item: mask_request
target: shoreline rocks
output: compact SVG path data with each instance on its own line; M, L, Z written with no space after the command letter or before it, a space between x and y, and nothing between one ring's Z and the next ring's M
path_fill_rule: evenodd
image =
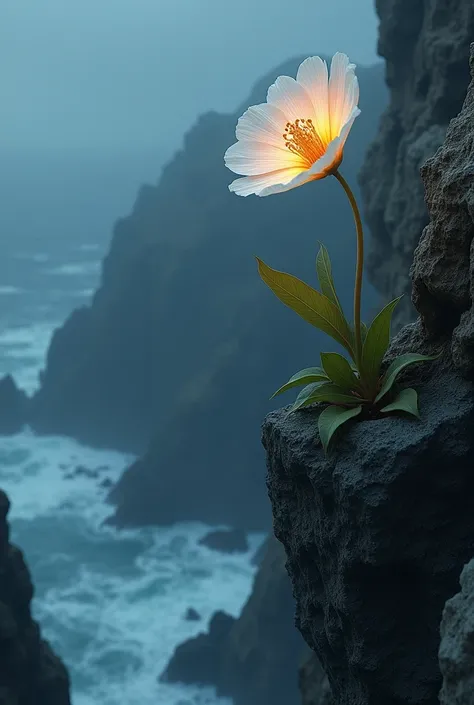
M34 590L28 569L21 551L9 543L9 529L7 518L10 505L8 498L4 492L0 490L0 682L0 703L7 705L71 705L69 676L66 667L47 642L42 638L39 625L32 617L30 608Z

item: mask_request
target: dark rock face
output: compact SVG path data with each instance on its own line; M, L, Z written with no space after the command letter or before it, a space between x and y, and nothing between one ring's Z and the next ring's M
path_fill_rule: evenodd
M223 612L218 612L212 617L207 634L203 633L194 638L187 641L177 647L167 667L160 680L168 682L179 682L191 684L206 685L216 683L219 677L219 667L221 655L221 650L227 639L230 629L235 621L233 617Z
M474 701L474 559L464 567L460 580L462 590L446 603L441 624L441 643L439 653L440 666L443 677L443 685L440 695L440 705L471 705Z
M364 204L364 213L372 235L371 249L368 260L369 277L378 290L388 299L406 293L397 313L398 319L402 324L416 316L410 304L411 283L409 273L414 250L428 221L428 213L423 197L423 186L419 176L419 169L426 159L434 154L442 142L449 122L460 110L469 80L467 61L470 43L474 37L474 4L468 0L377 0L376 5L380 21L378 52L386 59L387 82L390 89L390 104L383 117L378 135L368 152L360 178Z
M206 114L185 137L183 148L166 168L158 185L141 188L132 213L115 226L110 252L104 262L101 285L90 308L78 309L53 336L39 393L34 397L32 425L36 431L67 434L93 445L100 445L147 454L127 472L110 497L118 506L116 523L125 525L194 520L251 528L269 528L270 517L262 473L264 459L257 431L274 389L297 370L314 362L314 351L323 337L290 311L285 311L259 279L253 254L314 282L314 261L319 233L331 232L329 245L344 301L351 297L354 264L339 252L355 245L352 214L335 179L298 189L279 198L238 198L227 189L234 176L224 165L223 152L234 142L236 121L247 106L263 101L268 85L281 73L295 74L298 60L283 65L260 82L246 102L234 115ZM344 175L354 185L368 143L373 138L386 97L382 65L359 69L362 115L353 126L344 161ZM297 350L291 341L296 336L300 342Z
M9 501L5 494L0 490L0 704L5 705L70 705L69 686L69 678L65 666L52 650L48 643L42 640L39 625L31 618L30 605L33 594L33 587L28 570L20 550L9 543L9 529L6 519L9 508Z
M191 607L187 609L184 619L188 621L200 621L201 617L199 613L193 608L192 609Z
M473 78L462 111L451 123L448 129L445 142L433 157L423 166L422 175L425 185L426 199L431 215L431 220L424 232L416 251L412 270L413 286L413 301L420 314L425 335L432 340L446 333L452 334L452 356L455 367L465 376L474 378L474 158L474 52L474 43L471 48L471 72Z
M0 381L0 435L9 435L19 432L26 423L28 416L28 398L24 392L18 389L13 379L10 375L6 375Z
M284 545L297 606L297 624L309 646L317 652L328 676L337 705L437 705L441 682L438 658L439 626L445 602L456 593L461 569L474 553L474 516L470 499L474 490L474 413L473 350L470 344L473 292L472 282L473 204L474 89L472 84L460 115L450 124L444 145L422 170L431 220L417 248L412 269L414 302L421 316L416 323L406 326L393 342L386 360L402 352L443 350L440 360L414 368L404 380L418 389L422 419L418 422L399 417L356 423L338 435L332 452L325 459L316 430L317 409L286 417L283 411L272 412L265 421L262 435L268 458L268 487L273 509L275 535ZM470 61L474 72L474 44Z
M225 553L244 553L249 550L249 546L246 534L243 530L233 529L235 530L221 531L212 531L205 535L198 543L213 550Z
M297 603L297 624L309 646L316 651L327 673L338 705L400 705L404 704L435 705L441 684L437 658L440 618L446 599L455 593L461 567L474 553L474 525L471 498L474 488L474 387L469 381L446 375L436 375L419 389L422 420L419 424L403 418L358 423L337 441L337 450L326 460L315 432L317 415L316 410L287 417L282 410L268 415L262 431L268 455L268 488L273 507L275 535L285 546L288 559L287 565Z
M229 619L226 623L229 629L216 630L213 617L208 635L202 634L178 647L163 677L188 683L199 683L215 686L219 695L232 697L234 705L286 705L300 701L297 686L297 670L303 648L303 642L294 625L294 601L289 580L284 567L284 552L273 536L268 542L263 562L257 574L252 593L239 618L231 623ZM318 691L315 685L313 692Z

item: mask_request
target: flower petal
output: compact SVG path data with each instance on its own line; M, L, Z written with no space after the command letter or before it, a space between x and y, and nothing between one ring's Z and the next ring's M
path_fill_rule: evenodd
M255 140L259 142L266 142L277 147L284 147L285 143L283 136L288 119L282 111L273 105L265 103L252 106L239 118L236 129L236 136L238 140Z
M304 87L311 99L313 105L314 115L313 121L315 128L325 145L331 141L331 134L329 116L328 70L326 62L322 60L319 56L314 56L306 59L300 66L297 73L297 82Z
M361 110L356 106L352 110L347 121L343 126L340 133L339 137L340 143L340 148L343 148L356 117L361 114Z
M355 107L349 119L342 129L340 135L330 142L324 155L318 160L308 169L296 175L291 181L283 183L272 183L256 194L262 197L287 191L302 185L309 181L322 179L331 174L341 163L343 155L343 148L355 118L361 113L360 109Z
M310 170L306 170L295 175L289 182L281 182L270 185L255 194L262 197L284 192L291 190L304 184L309 181L314 180L315 177L310 174Z
M262 190L270 187L275 184L281 185L290 181L299 173L301 173L301 169L284 169L257 176L248 176L234 180L229 186L229 190L241 196L256 195L261 195Z
M267 143L252 141L254 140L241 140L228 148L224 156L224 160L227 167L236 173L248 176L255 176L278 170L297 167L305 168L304 162L301 156L294 153L283 147L279 148Z
M329 112L331 128L331 136L333 139L339 135L343 126L347 121L352 110L357 104L359 95L357 78L354 73L355 65L350 63L347 55L340 53L336 53L332 59L329 82Z
M314 111L312 101L304 87L294 79L287 76L281 76L269 87L267 95L267 102L279 109L285 114L287 121L292 122L298 119L303 119L314 118Z

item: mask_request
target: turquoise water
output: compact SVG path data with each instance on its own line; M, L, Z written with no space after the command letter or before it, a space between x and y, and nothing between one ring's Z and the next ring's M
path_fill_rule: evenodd
M65 661L72 676L73 705L217 705L213 691L160 684L156 681L177 644L202 630L214 611L221 608L237 616L250 591L254 570L249 558L264 537L252 536L250 553L242 556L221 556L197 544L210 527L198 524L182 524L167 528L149 528L118 533L102 523L112 509L105 502L107 491L102 485L105 479L114 482L132 458L112 451L96 451L63 437L36 437L27 429L13 437L0 438L0 486L10 495L12 538L24 551L35 583L34 616L40 621L44 634ZM34 170L25 168L25 180L17 173L17 199L13 183L0 184L0 232L8 236L1 239L0 274L0 375L12 372L19 385L30 392L35 389L51 333L75 306L87 304L98 282L101 260L107 248L112 221L132 204L134 193L130 173L119 183L116 171L111 182L101 177L93 189L89 179L88 193L69 193L61 164L28 187L28 179L34 182ZM183 617L188 607L194 607L202 616L202 622L186 622ZM95 472L68 478L79 465ZM72 216L70 203L82 202L83 210ZM146 176L136 171L136 185Z

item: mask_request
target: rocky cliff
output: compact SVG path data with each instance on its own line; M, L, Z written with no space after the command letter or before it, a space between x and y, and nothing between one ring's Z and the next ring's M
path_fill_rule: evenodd
M7 497L0 489L0 705L70 705L69 686L69 678L66 668L47 642L42 639L39 625L32 619L30 606L33 595L33 586L21 551L9 543L9 527L6 519L10 504Z
M460 114L449 124L444 144L421 169L429 221L417 246L411 270L414 302L419 319L402 329L392 345L386 360L402 352L442 351L442 357L435 363L413 370L402 382L418 388L422 420L413 422L401 417L357 423L337 438L336 448L325 458L316 432L316 409L288 417L282 410L269 414L262 429L268 460L268 488L272 504L275 533L286 549L287 566L296 600L297 624L308 644L320 656L338 705L437 705L442 681L438 657L441 618L446 601L456 593L462 568L474 554L474 517L471 500L474 490L474 326L473 322L474 270L474 44L471 50L472 82ZM441 664L446 677L443 698L454 697L446 651L441 651ZM440 21L440 2L424 3ZM466 699L452 700L453 704L474 702L474 692L469 691ZM462 652L456 667L463 676ZM470 14L460 12L457 19L469 20ZM444 637L446 641L449 618L445 616ZM473 632L466 630L465 649Z
M407 293L396 315L398 325L416 317L410 302L411 284L409 273L415 248L428 219L419 169L428 157L432 156L443 141L449 121L458 113L464 100L469 79L467 58L474 35L474 4L468 0L376 0L376 7L380 19L378 51L385 58L387 81L390 91L389 105L383 116L377 138L369 150L360 177L365 217L370 227L372 242L367 263L369 278L385 298L390 299L403 293Z
M218 614L214 616L208 632L186 642L177 648L163 676L164 680L212 685L220 695L232 697L234 705L295 705L299 700L297 672L303 650L304 642L294 626L294 601L289 580L284 567L285 553L273 536L268 542L262 563L256 577L252 592L239 618L235 620ZM313 686L313 692L317 691L318 683Z
M440 666L443 677L443 685L440 695L440 705L468 705L474 701L474 558L464 568L460 578L461 590L445 604L441 626L441 641L439 653Z

